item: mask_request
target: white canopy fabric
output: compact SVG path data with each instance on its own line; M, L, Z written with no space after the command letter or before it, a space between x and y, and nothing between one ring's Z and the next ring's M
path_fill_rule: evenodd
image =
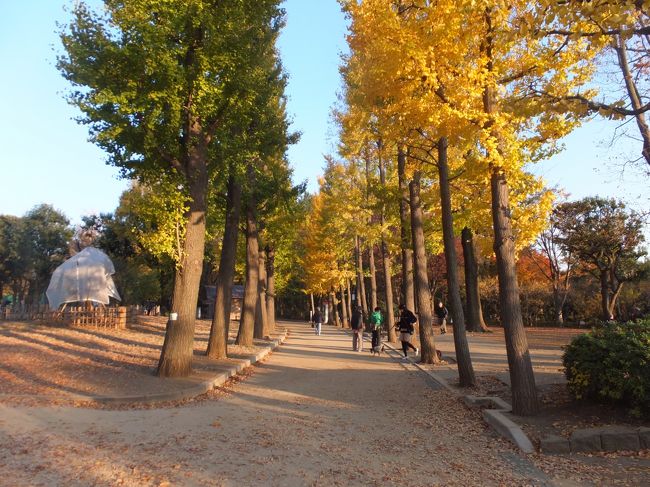
M63 303L86 301L92 301L108 305L110 297L121 300L120 296L111 277L115 272L114 264L104 252L92 247L88 247L69 259L55 269L46 293L51 309L56 309Z

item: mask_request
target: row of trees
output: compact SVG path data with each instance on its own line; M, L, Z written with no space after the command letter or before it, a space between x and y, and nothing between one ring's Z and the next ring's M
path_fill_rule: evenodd
M300 210L303 187L292 187L285 151L298 136L289 132L284 99L286 80L275 44L285 16L277 0L227 0L216 3L202 0L147 1L104 1L104 10L96 13L81 1L74 7L71 23L60 32L64 51L58 58L58 68L73 86L68 100L82 112L81 121L89 126L91 140L107 151L109 163L121 169L123 175L138 182L130 196L144 218L129 223L151 255L172 260L174 269L171 311L179 319L169 322L157 371L160 376L183 376L191 371L196 306L207 257L218 264L215 279L217 286L215 313L207 351L208 357L219 358L226 356L232 285L236 270L240 223L245 229L245 294L237 344L250 346L254 337L264 337L273 329L275 261L287 262L285 242L292 237L283 231Z
M13 304L20 307L28 305L38 305L48 285L52 272L67 258L69 251L68 246L73 234L68 218L48 205L41 205L32 209L23 217L0 215L0 298L3 298L5 289L11 293Z
M604 322L616 318L616 304L626 282L648 277L647 272L647 261L644 265L640 260L646 253L640 246L644 239L642 231L644 222L642 216L633 211L627 211L624 203L615 200L592 197L578 201L560 204L554 210L550 216L548 227L537 237L536 246L542 259L536 259L534 251L529 254L551 284L552 289L554 317L556 322L563 323L563 310L570 288L573 274L581 271L591 274L599 282L601 318Z
M482 328L472 235L486 235L492 238L499 292L499 312L505 331L515 413L535 414L538 403L522 315L516 265L517 252L531 244L544 227L552 206L553 195L525 167L558 151L558 142L595 109L608 116L641 116L648 107L626 108L624 103L596 103L591 85L598 59L615 42L620 53L622 43L644 36L646 14L639 2L517 2L483 1L393 2L366 0L341 2L350 19L349 52L342 69L345 89L336 118L340 128L340 161L329 160L308 224L306 265L309 289L336 299L335 292L349 300L349 279L357 279L356 294L362 307L376 305L376 284L370 279L370 303L364 304L363 253L367 251L371 277L374 273L375 245L382 255L386 309L391 317L391 258L399 256L401 267L401 291L403 303L418 310L422 361L436 363L427 255L445 253L448 298L454 323L454 337L461 385L473 385L474 377L465 336L465 317L460 293L455 238L461 232L464 252L467 312L471 328Z

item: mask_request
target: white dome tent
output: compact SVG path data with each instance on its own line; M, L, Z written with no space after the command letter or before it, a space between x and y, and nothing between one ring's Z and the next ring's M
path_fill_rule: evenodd
M116 272L113 263L105 253L93 247L88 247L69 259L55 269L46 293L51 310L57 310L61 304L68 303L89 301L108 305L111 297L119 301L121 299L111 276Z

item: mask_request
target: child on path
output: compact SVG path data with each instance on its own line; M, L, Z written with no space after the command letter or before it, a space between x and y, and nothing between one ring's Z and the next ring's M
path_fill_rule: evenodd
M400 310L400 317L396 327L400 333L400 340L402 344L402 348L404 355L404 360L406 360L408 356L407 352L409 348L415 351L416 356L419 352L419 351L411 342L414 331L415 330L414 325L416 323L417 319L413 313L406 308L404 304L400 304L398 309Z
M384 321L384 317L379 307L376 307L370 318L370 322L372 335L372 347L371 351L378 353L382 352L381 351L381 331Z

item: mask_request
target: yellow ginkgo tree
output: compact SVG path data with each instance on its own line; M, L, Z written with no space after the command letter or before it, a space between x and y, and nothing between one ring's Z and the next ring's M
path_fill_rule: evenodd
M535 96L538 91L553 93L559 99L585 85L593 73L591 58L595 55L588 42L578 39L570 43L544 33L559 26L557 17L550 27L546 9L534 2L485 0L422 2L387 2L383 0L366 0L362 2L342 2L351 19L351 65L354 69L353 88L363 95L358 97L367 107L377 107L384 124L396 131L393 140L414 141L417 148L434 159L437 155L424 147L423 140L438 141L445 139L450 146L477 153L467 177L489 189L494 242L499 278L501 318L505 329L513 392L513 409L520 414L533 414L539 408L521 313L515 266L516 249L511 197L513 191L533 182L524 170L524 165L557 151L557 142L577 125L583 113ZM519 215L519 221L526 221L525 215Z

